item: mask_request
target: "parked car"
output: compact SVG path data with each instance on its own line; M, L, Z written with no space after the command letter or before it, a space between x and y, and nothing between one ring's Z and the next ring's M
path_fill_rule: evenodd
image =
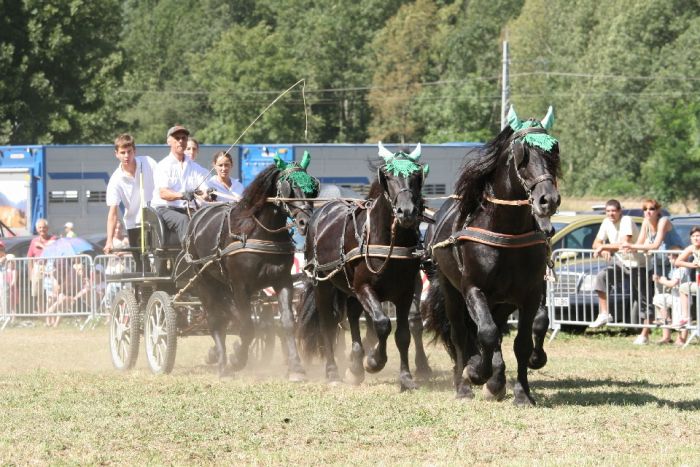
M680 237L683 242L683 247L689 246L690 242L689 234L693 226L700 226L700 214L696 214L676 215L670 216L670 219Z
M549 291L547 297L547 304L554 307L556 320L579 322L590 322L596 318L598 311L598 297L593 289L596 275L604 268L610 265L607 261L592 257L591 253L561 252L554 255L555 263L556 282L549 284ZM552 239L552 251L560 249L578 249L591 250L596 235L605 217L601 214L572 214L554 215L551 220L556 231ZM611 310L622 310L626 318L630 320L633 309L629 299L630 293L629 275L625 275L622 281L612 284L608 297ZM642 217L632 217L639 228L643 221Z

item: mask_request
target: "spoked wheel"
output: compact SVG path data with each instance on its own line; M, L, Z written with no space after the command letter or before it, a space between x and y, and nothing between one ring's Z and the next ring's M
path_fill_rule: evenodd
M133 367L137 360L139 348L140 332L140 317L138 304L132 290L128 289L122 289L115 296L111 311L111 317L109 331L109 338L112 361L115 368L121 371L128 370Z
M146 309L144 330L145 348L149 366L154 374L169 374L173 368L176 354L177 340L176 314L172 307L169 295L161 291L156 291L151 295Z
M258 297L253 302L251 307L255 326L255 336L250 348L251 357L259 363L269 363L273 357L277 335L277 323L275 319L275 307L268 303L264 302L262 297Z

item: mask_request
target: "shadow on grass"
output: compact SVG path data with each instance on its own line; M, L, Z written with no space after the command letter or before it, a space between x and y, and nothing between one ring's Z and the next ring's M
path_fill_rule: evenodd
M680 401L673 401L657 397L644 391L645 389L662 388L675 388L692 385L683 383L669 384L659 384L651 383L645 380L635 381L619 381L612 379L585 379L567 378L569 379L533 382L532 386L535 390L540 389L556 390L555 394L549 396L545 394L537 394L538 403L545 407L550 407L566 405L589 406L606 405L629 406L640 406L652 404L659 406L685 411L696 411L700 409L700 399L696 399ZM612 386L612 390L596 392L589 392L585 389L605 388ZM630 393L629 389L635 391Z

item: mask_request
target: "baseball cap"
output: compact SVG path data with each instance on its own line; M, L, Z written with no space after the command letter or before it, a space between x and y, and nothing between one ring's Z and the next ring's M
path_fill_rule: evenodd
M179 125L175 125L168 130L166 138L171 136L175 133L179 132L183 132L188 135L191 133L183 126Z

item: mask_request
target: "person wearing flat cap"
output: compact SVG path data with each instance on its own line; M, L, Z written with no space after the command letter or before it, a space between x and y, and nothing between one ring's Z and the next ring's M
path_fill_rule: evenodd
M185 155L188 139L190 133L184 126L176 125L168 130L166 139L171 152L156 165L154 176L155 189L152 204L159 213L168 229L177 232L178 237L183 245L186 236L189 219L188 210L196 209L196 198L201 198L201 193L205 193L208 188L206 181L208 177L208 172L198 164Z

